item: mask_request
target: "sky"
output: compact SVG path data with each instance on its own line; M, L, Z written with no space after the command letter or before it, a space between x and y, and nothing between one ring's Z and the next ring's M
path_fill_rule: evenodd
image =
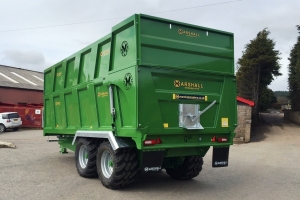
M124 1L116 0L102 1L94 0L0 0L0 65L4 65L41 72L45 69L60 61L111 32L111 27L137 12L163 18L211 28L234 33L235 63L241 57L247 43L256 37L257 33L266 28L272 33L268 37L276 42L275 49L280 51L281 76L274 79L269 88L275 91L288 91L288 74L289 54L297 39L298 33L295 25L300 25L300 0L209 0L128 0Z

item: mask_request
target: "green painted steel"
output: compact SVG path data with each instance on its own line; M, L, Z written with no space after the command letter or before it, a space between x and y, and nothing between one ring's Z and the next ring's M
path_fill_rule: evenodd
M115 137L122 138L141 152L147 150L165 150L165 157L174 157L194 155L204 156L208 150L210 146L222 147L232 145L235 127L237 126L236 95L236 83L234 73L234 49L233 34L226 32L140 14L136 14L113 27L111 33L49 68L45 70L44 103L44 136L55 135L59 136L61 148L65 147L74 150L76 146L71 144L73 138L77 130L96 131L113 131ZM200 105L200 110L203 110L215 101L215 103L204 113L200 117L200 122L204 129L190 130L179 126L179 104L191 104ZM115 117L111 116L110 107L109 85L113 89ZM142 143L146 140L156 140L161 139L161 144L146 146ZM228 142L220 143L212 141L214 136L228 138Z

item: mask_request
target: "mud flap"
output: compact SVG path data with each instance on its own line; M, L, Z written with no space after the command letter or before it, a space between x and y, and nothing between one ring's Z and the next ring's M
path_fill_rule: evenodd
M228 165L229 149L229 147L214 147L213 150L212 167L227 167Z
M161 170L162 162L163 164L164 151L145 151L147 152L143 152L142 166L141 171L144 172L155 171L159 171Z

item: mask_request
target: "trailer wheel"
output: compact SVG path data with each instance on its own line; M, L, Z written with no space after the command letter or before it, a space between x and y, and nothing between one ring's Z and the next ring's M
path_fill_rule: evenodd
M2 124L0 124L0 133L4 132L6 129L6 127Z
M178 180L186 180L191 179L197 176L198 176L202 169L203 162L203 158L199 156L186 156L181 166L177 168L172 168L166 169L167 174L172 178Z
M88 178L97 176L97 172L96 161L97 152L98 142L93 139L84 138L80 138L77 144L75 153L76 165L77 170L80 176Z
M126 186L134 181L136 177L138 169L137 155L134 148L120 148L114 151L111 146L109 142L104 142L98 147L97 160L97 170L99 178L104 186L108 188L114 189L119 188Z

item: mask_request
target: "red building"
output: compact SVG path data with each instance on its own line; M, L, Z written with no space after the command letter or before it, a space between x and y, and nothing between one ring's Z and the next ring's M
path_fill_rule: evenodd
M43 73L41 72L32 71L23 69L6 66L0 65L0 103L16 104L43 104L43 90L44 80Z
M41 72L32 71L23 69L0 65L0 112L18 112L22 120L22 127L29 127L42 128L43 98L43 88L44 82L43 77L43 73Z

